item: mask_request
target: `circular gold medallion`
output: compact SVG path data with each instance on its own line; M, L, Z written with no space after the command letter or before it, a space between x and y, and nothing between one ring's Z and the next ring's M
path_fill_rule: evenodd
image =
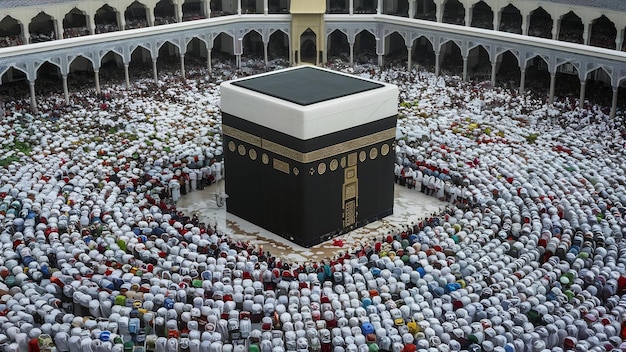
M267 154L263 153L262 156L262 160L263 164L268 164L269 162L269 156Z
M249 152L249 156L251 160L256 160L257 158L257 154L256 150L252 149L250 149Z
M370 160L371 158L372 160L376 158L378 154L378 151L376 147L372 147L369 153Z
M338 167L338 161L336 159L332 159L330 163L329 162L329 166L331 171L335 171Z
M363 162L365 161L367 156L365 151L361 151L359 154L359 159L362 163Z
M384 157L385 156L389 153L390 149L388 144L383 144L381 148L381 153Z
M296 177L299 173L299 169L296 167L294 167L293 170L294 175L296 175Z
M244 145L239 145L238 147L238 151L241 156L245 155L246 153L246 149Z
M340 163L341 167L344 168L346 167L346 157L342 157Z
M231 152L234 152L236 150L236 146L234 142L232 141L231 140L228 144L228 147Z
M321 175L325 173L326 169L326 164L324 163L320 163L318 166L318 173Z

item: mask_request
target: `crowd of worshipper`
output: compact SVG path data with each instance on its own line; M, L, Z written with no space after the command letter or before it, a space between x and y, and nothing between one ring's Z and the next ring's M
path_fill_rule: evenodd
M95 34L105 33L119 31L119 26L115 23L99 23L101 24L96 24L95 29Z
M65 28L63 33L63 37L66 38L71 38L89 35L90 33L89 28L88 28L84 26L80 26L82 27L77 27Z
M23 45L23 41L20 35L9 35L11 36L6 36L0 37L0 47L7 47L14 46Z
M56 39L56 34L53 29L52 31L48 32L31 33L30 39L30 43L37 43L42 42L51 41Z
M601 107L589 102L583 110L565 101L547 105L544 98L507 91L415 69L361 65L354 68L336 61L331 67L357 75L399 85L400 94L394 176L399 187L404 186L450 202L446 209L409 224L398 224L398 231L373 232L368 240L352 244L320 262L290 262L253 244L232 240L224 230L205 223L201 214L184 214L176 209L176 197L228 177L221 163L219 82L262 71L257 62L237 70L228 63L216 63L211 76L202 68L187 69L187 80L181 80L176 72L160 72L160 83L139 78L128 91L121 83L105 87L100 95L88 89L74 90L68 107L59 93L38 97L39 113L30 114L24 101L7 101L0 133L3 152L0 173L0 346L7 351L127 351L142 345L149 351L394 351L626 351L626 253L625 130L623 113L610 120Z

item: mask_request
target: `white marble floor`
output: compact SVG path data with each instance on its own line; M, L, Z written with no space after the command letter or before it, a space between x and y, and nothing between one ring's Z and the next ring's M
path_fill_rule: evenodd
M345 251L362 239L386 234L391 230L403 225L412 223L444 208L448 203L440 201L415 190L410 190L396 184L395 194L394 214L382 220L371 223L362 228L357 229L336 238L343 240L345 246L339 247L331 240L309 248L302 247L236 216L226 212L226 206L218 207L215 194L224 192L224 180L201 191L191 192L179 199L177 203L177 209L188 215L196 213L201 221L210 224L217 223L219 229L236 239L247 241L263 246L264 250L269 251L275 256L295 262L317 261Z

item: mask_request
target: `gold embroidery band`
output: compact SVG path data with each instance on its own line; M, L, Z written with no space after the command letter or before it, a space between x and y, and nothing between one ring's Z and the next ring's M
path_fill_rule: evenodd
M396 134L396 129L395 127L351 140L333 145L309 152L303 153L279 144L226 125L222 125L222 131L224 135L237 139L298 162L303 163L308 163L317 161L343 153L351 151L395 138Z
M291 173L290 172L290 168L288 163L282 161L277 159L273 159L273 165L274 169L281 171L287 174Z

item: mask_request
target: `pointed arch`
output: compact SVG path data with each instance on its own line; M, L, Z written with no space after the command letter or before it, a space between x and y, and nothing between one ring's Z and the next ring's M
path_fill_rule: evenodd
M389 62L399 64L404 66L407 61L408 53L405 39L398 31L394 31L386 36L384 42L385 46L384 51L386 59Z
M516 90L520 83L521 71L519 63L519 56L510 50L506 50L496 55L496 70L497 84L503 87L507 87L512 91Z
M507 32L511 33L522 34L522 15L519 9L511 3L506 6L500 11L499 31Z
M82 36L89 35L90 31L88 27L88 20L86 12L85 12L75 7L67 13L63 19L63 38L69 38Z
M100 59L99 69L99 73L101 84L119 84L124 81L124 62L122 54L115 50L109 50L101 54Z
M555 96L561 97L569 100L573 103L580 96L580 73L577 65L569 60L557 64L556 68L555 89Z
M327 44L328 48L328 53L327 53L329 61L332 59L337 59L347 61L349 60L350 47L347 34L339 29L334 29L328 36Z
M186 45L185 56L185 65L191 67L202 67L206 65L207 55L208 46L205 40L199 37L194 36L188 41Z
M22 33L22 24L17 20L10 15L6 15L0 22L0 47L6 47L20 45L24 44L24 40Z
M7 101L17 101L29 97L29 83L27 77L27 73L20 68L13 66L9 66L0 73L0 96L5 96Z
M104 33L118 31L120 30L118 20L118 11L114 8L107 4L105 4L97 10L94 19L95 27L96 25L95 32L96 34L100 33Z
M440 46L441 66L442 73L445 73L451 75L458 75L462 74L463 68L463 62L461 50L460 46L453 40L448 39L444 41Z
M443 18L442 22L445 23L460 25L465 25L465 9L462 3L458 0L444 0Z
M36 65L36 74L35 89L37 94L44 95L50 95L56 93L63 92L58 88L62 86L61 75L61 68L58 64L51 61L46 60Z
M33 17L29 25L30 43L35 43L49 41L57 39L60 35L56 31L53 17L42 11Z
M69 90L79 90L90 89L95 86L94 72L93 67L93 63L91 59L82 55L79 55L71 60L69 63L68 72L68 85L72 88Z
M525 67L526 83L526 90L529 90L535 93L542 98L547 97L550 85L549 63L545 58L540 55L535 55L527 59L521 67Z
M467 63L468 80L485 81L490 79L491 75L491 64L488 50L482 44L477 44L468 50Z
M436 3L432 0L421 0L416 2L415 18L425 20L436 21L436 11L437 7Z
M569 11L569 12L562 16L560 23L559 35L558 40L575 43L583 44L583 36L584 26L580 17L576 15L573 11Z
M176 11L172 0L161 0L154 6L154 24L155 26L159 25L163 25L172 23L176 23L175 11Z
M434 71L435 59L436 58L433 44L429 38L425 36L420 36L413 41L412 48L412 61L415 65L419 66L424 67L430 71Z
M131 77L131 79L148 78L152 78L152 68L151 64L153 60L151 53L149 49L142 45L138 45L131 50L129 66L129 74Z
M217 59L221 61L229 61L234 60L234 36L227 32L223 31L216 34L213 40L211 55L212 58Z
M177 43L167 40L161 44L158 48L157 61L157 65L160 72L163 69L170 71L175 71L180 69L180 56L181 50Z
M541 7L538 7L530 13L529 19L528 30L528 35L543 38L552 38L553 20L550 14L546 10Z
M300 41L299 56L301 62L306 62L314 64L317 64L318 60L317 56L321 48L317 48L317 33L310 28L308 28L300 34Z
M243 48L242 52L247 58L251 58L260 59L264 58L264 46L262 33L258 30L254 29L250 29L246 34L244 34L242 42Z
M205 13L203 4L203 0L185 0L182 6L182 20L185 21L197 20L207 18Z
M376 37L369 29L363 29L355 34L354 53L354 58L356 63L361 63L376 62Z
M125 29L129 29L144 28L149 26L148 22L147 13L148 9L147 6L137 0L135 0L127 7L124 13L125 23Z
M494 14L491 8L485 1L481 0L472 7L471 26L477 28L489 29L493 29L493 22Z
M288 63L289 59L289 35L284 31L279 29L270 34L268 45L268 59L272 61L280 60L284 63Z
M604 15L592 20L590 31L590 36L589 45L610 49L616 49L616 42L617 30L615 24L609 19Z
M612 84L611 73L607 67L594 65L595 67L589 68L585 74L586 80L586 97L591 101L602 106L611 106L612 101Z

